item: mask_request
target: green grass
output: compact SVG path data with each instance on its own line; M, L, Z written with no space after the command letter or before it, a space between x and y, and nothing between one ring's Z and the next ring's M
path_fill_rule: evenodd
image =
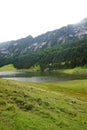
M17 69L11 64L7 65L6 65L0 68L0 71L10 71L8 70L13 71Z
M87 128L87 80L81 80L68 81L52 83L27 83L21 82L11 81L0 79L0 130L86 130Z
M66 73L70 74L77 73L77 74L80 73L78 74L82 73L86 73L87 75L87 65L85 65L81 67L76 67L72 69L64 69L63 72Z
M76 80L64 81L53 83L54 82L48 83L40 83L34 84L36 83L29 83L33 86L37 86L35 87L40 88L50 91L57 92L61 92L62 94L66 94L66 95L78 98L80 100L87 101L87 80L86 79L84 80Z
M38 65L36 65L34 66L27 70L34 71L40 71L40 66Z

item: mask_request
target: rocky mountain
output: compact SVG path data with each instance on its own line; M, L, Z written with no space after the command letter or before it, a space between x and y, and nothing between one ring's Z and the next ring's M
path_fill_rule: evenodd
M0 53L6 55L4 54L8 55L12 55L10 56L14 55L24 53L30 50L35 51L39 49L41 49L53 46L56 44L56 45L61 44L69 40L80 39L87 35L87 18L83 20L80 23L76 24L69 25L53 31L51 31L41 35L34 38L31 36L30 36L20 39L13 41L3 42L5 43L0 44Z
M25 51L26 51L27 48L31 45L33 41L33 37L32 36L28 36L28 37L20 39L14 41L10 41L6 42L0 44L0 53L5 54L3 55L7 54L5 55L12 55L10 56L21 53Z
M0 57L1 61L3 61L4 61L4 64L8 64L9 62L7 61L11 61L11 57L12 58L16 57L16 60L14 61L18 60L17 58L18 56L21 60L20 56L21 58L22 56L22 60L24 55L28 55L27 58L28 59L32 53L34 54L38 53L43 54L41 53L47 50L51 50L49 51L50 55L49 57L53 57L51 55L52 51L57 53L61 51L61 55L63 55L65 54L65 49L69 49L68 50L73 48L77 48L81 46L83 47L84 43L86 46L87 40L87 17L80 22L76 24L74 24L68 25L56 30L45 33L34 38L31 36L30 35L24 38L13 41L11 41L5 42L0 44ZM2 62L1 62L0 65L1 66L3 65ZM75 50L71 53L73 54L74 51L76 52L76 50ZM61 62L65 62L63 59ZM61 57L60 55L59 59ZM65 57L61 58L64 59L64 58ZM70 62L69 59L68 62ZM32 56L35 57L34 55ZM35 62L36 64L36 59ZM63 52L64 54L62 54ZM51 60L53 60L54 58ZM10 60L9 59L10 57ZM27 67L28 69L28 66Z

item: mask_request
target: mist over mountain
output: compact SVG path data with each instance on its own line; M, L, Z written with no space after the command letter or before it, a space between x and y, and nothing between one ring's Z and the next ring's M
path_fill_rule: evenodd
M39 64L42 69L43 70L48 67L52 69L52 68L69 67L73 67L83 65L87 63L86 56L87 58L87 53L86 55L87 49L87 17L77 24L73 24L66 26L62 27L62 28L51 31L48 32L40 35L34 38L31 36L30 35L24 38L23 38L17 40L5 42L1 44L0 45L0 66L11 63L14 64L15 67L20 68L31 68L29 67Z

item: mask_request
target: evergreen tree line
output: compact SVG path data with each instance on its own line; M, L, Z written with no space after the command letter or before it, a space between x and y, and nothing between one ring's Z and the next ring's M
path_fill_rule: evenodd
M85 44L80 45L75 47L72 47L60 50L49 48L51 49L47 49L42 52L38 52L36 53L32 52L31 54L18 55L20 56L14 58L13 63L15 67L19 69L24 68L29 68L35 65L39 65L41 69L41 71L43 71L47 68L51 69L50 70L54 69L63 68L73 68L77 66L82 66L86 64L87 64L87 45Z
M54 47L52 47L40 50L28 52L26 53L13 56L9 56L5 57L7 56L4 57L0 55L0 66L2 66L8 64L13 64L17 69L21 69L25 68L27 69L33 66L38 65L40 66L41 70L42 71L43 71L47 68L49 68L49 70L51 70L61 68L73 68L77 66L82 66L86 64L87 64L87 38L83 39L79 41L78 40L74 41L69 41L65 43L62 43L60 46L56 44Z

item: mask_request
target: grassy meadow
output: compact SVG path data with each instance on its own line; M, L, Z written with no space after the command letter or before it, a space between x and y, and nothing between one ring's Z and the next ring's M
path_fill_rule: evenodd
M60 78L66 79L68 79L63 81L59 80L58 82L34 83L12 81L0 78L0 130L86 130L87 128L87 67L85 66L83 67L79 67L72 69L66 69L55 71L53 73L53 75L60 76ZM0 71L2 71L17 70L11 65L12 64L0 68Z
M14 64L8 64L10 65L6 65L2 67L0 67L0 71L13 71L18 70L12 65Z
M68 81L52 83L30 83L22 82L12 81L1 79L0 80L0 130L86 130L87 128L87 80L80 80L82 81L76 80Z

